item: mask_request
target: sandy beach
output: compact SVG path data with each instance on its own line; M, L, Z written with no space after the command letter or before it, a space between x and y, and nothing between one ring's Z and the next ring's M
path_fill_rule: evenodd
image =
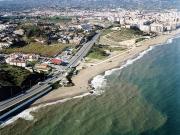
M129 59L131 59L138 55L141 52L146 50L151 46L165 43L167 40L180 33L180 29L177 30L167 35L162 35L158 36L155 38L151 39L141 42L137 45L139 47L134 47L128 51L122 52L119 54L101 62L93 64L93 65L81 70L78 75L74 76L72 79L73 83L74 81L75 86L71 87L62 87L58 89L52 91L43 97L37 100L32 106L40 104L47 103L59 100L66 98L72 97L86 93L91 89L89 83L90 80L94 77L108 70L112 69L116 67L120 67L123 63Z

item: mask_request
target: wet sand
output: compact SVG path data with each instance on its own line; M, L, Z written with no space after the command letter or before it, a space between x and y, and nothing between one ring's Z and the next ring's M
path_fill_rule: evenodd
M155 38L147 40L137 44L138 47L133 47L133 48L119 54L101 62L93 64L95 66L90 66L86 68L81 70L78 75L74 76L72 79L73 83L74 81L75 86L71 87L62 87L58 89L52 91L48 94L41 98L36 101L33 105L44 104L42 103L47 103L59 100L66 98L73 97L85 93L89 92L90 88L89 81L94 77L108 70L112 69L116 67L120 67L123 63L129 59L131 59L138 55L141 52L146 50L151 46L165 43L167 40L180 33L180 29L177 30L167 35L164 35L158 36Z

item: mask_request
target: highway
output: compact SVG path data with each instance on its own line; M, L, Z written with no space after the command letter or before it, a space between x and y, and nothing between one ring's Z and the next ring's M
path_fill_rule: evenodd
M76 67L79 63L88 53L92 47L99 37L100 35L100 33L97 33L92 39L92 40L84 44L81 48L70 60L68 65L62 69L61 67L60 70L60 71L51 78L41 83L43 84L40 85L38 84L34 86L30 89L24 93L21 94L13 98L0 102L0 122L5 116L9 115L9 113L16 110L15 109L15 108L19 109L19 105L20 107L25 101L30 100L34 97L37 97L39 94L40 96L42 95L41 93L47 92L51 90L52 90L51 84L56 82L60 80L64 77L62 71L62 70L66 71L70 68L72 68ZM4 114L2 116L2 112L6 111L8 109L12 107L14 109L11 110L10 111L10 112L6 112L7 114L8 115ZM15 106L17 107L14 108L13 107Z
M84 44L82 48L73 56L75 57L71 57L73 58L69 61L69 65L65 68L71 68L75 67L79 64L79 60L80 62L88 53L92 47L99 37L100 35L100 33L99 33L93 37L92 40Z

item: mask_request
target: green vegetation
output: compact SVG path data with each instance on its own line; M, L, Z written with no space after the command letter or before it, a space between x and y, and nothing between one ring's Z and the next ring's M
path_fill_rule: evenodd
M117 47L107 47L107 48L110 52L119 51L125 51L126 49L127 48Z
M31 25L27 26L23 29L25 29L25 33L28 38L32 37L36 36L34 37L39 37L43 32L42 31L38 26L34 25L31 26Z
M30 67L34 67L38 62L39 61L28 61L27 65Z
M146 39L147 38L140 38L136 40L136 43L140 42Z
M72 17L64 16L55 16L51 17L40 17L40 19L44 20L48 20L48 21L56 23L61 22L68 22L72 20Z
M102 32L101 36L104 36L112 32L114 32L114 30L110 30L113 28L110 28L106 29Z
M139 30L131 29L121 28L121 30L114 30L108 29L103 32L102 36L106 36L106 38L110 39L117 42L121 42L127 40L133 39L134 38L138 38L142 36L143 34L143 32Z
M102 45L98 44L97 46L97 44L93 46L89 53L87 57L91 58L92 59L103 59L109 56L110 55L105 52L107 51L111 52L118 51L123 51L127 49L120 47L111 47L104 45Z
M40 81L42 81L45 77L45 75L43 74L36 73L32 73L25 69L20 67L11 66L6 64L1 64L0 67L0 101L10 97L16 95L21 92L24 91L29 88L33 85Z
M87 57L94 59L103 59L107 57L108 56L110 56L106 53L105 48L104 48L99 45L94 45L96 46L93 46L89 53Z
M59 89L57 88L61 87L60 82L57 82L51 85L52 87L52 89Z
M103 59L107 57L107 55L99 49L99 50L94 51L89 54L88 57L94 59Z
M25 79L26 78L30 75L32 74L28 71L22 68L8 65L6 64L1 64L0 67L1 71L0 69L0 85L10 85L21 86L23 82Z
M65 49L69 47L72 47L72 45L68 44L69 45L63 44L55 44L50 46L46 45L42 45L38 43L32 43L28 45L20 48L11 48L3 49L1 52L8 54L16 52L29 53L33 53L38 54L42 56L46 56L51 57L61 52Z

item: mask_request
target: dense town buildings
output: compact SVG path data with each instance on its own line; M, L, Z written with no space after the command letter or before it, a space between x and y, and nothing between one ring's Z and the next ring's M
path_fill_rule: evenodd
M12 55L11 53L5 61L7 61L5 62L11 65L22 67L26 67L29 61L30 62L37 61L39 59L39 55L31 54L25 54L17 53L13 53Z
M154 33L158 34L166 32L170 32L180 27L180 12L176 10L162 11L142 11L136 10L114 9L88 10L84 9L79 9L53 10L43 10L33 9L28 11L16 12L5 12L1 13L0 26L0 50L11 47L14 47L14 45L22 45L23 46L27 44L31 41L32 42L40 43L42 45L50 45L55 43L79 45L88 40L88 35L93 33L95 31L100 27L106 28L114 24L118 25L118 27L113 27L112 30L121 30L121 28L132 28L138 29L144 32L149 34ZM27 61L31 61L38 60L38 56L34 54L31 55L27 54L18 54L10 54L6 61L7 64L23 67L27 67ZM48 65L40 62L36 66L39 71L48 71L49 69ZM61 63L61 59L53 59L49 62L56 65ZM62 57L68 56L67 54ZM63 19L63 23L61 22ZM28 38L28 40L24 40Z

